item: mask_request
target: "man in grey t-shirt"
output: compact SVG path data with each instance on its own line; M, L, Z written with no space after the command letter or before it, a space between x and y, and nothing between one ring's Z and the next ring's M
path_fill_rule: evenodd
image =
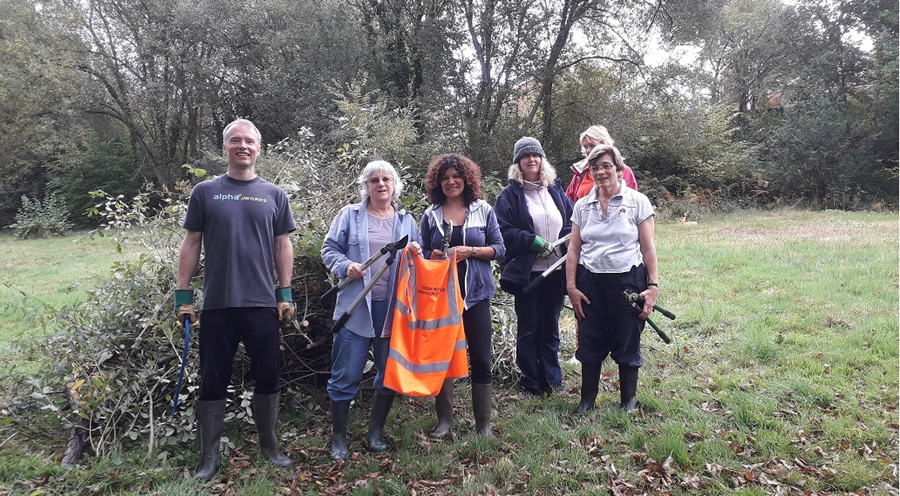
M198 265L202 248L205 255L203 293L203 324L199 333L201 383L196 405L202 461L195 477L209 481L216 473L226 404L226 394L232 373L232 362L241 341L251 361L250 377L254 380L253 415L258 431L261 454L275 465L289 467L292 461L280 452L275 434L280 398L280 351L279 320L288 321L293 317L294 309L291 294L293 252L289 235L296 227L284 190L255 175L255 162L261 150L261 135L253 123L239 118L223 130L223 150L229 163L226 174L198 184L192 191L184 224L186 234L179 255L175 307L180 322L185 319L196 320L190 284Z

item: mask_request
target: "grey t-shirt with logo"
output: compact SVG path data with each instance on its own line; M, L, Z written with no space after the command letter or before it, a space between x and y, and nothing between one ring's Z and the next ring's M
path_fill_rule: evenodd
M275 307L275 276L274 255L275 237L295 230L296 226L286 195L282 189L258 177L248 181L240 181L224 175L196 185L192 191L183 228L189 231L202 232L204 259L203 309L214 309L242 307Z

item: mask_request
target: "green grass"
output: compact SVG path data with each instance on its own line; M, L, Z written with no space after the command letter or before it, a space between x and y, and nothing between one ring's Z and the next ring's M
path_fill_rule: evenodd
M39 339L45 335L42 321L54 318L53 312L46 309L58 309L86 300L89 291L111 276L113 262L125 260L127 253L119 253L109 238L89 237L83 232L64 237L46 239L20 240L8 233L0 236L0 252L3 256L0 260L0 357L4 362L11 361L15 367L31 368L36 357L11 354L10 345L20 340Z
M87 455L77 468L66 471L57 466L67 437L64 426L34 411L27 419L3 413L0 423L0 494L26 494L43 489L48 494L410 494L609 494L612 486L624 494L803 494L898 494L898 220L896 214L776 211L739 213L708 219L699 224L659 223L656 228L662 287L659 304L679 315L673 322L656 313L652 317L675 341L667 347L648 329L643 338L644 361L638 385L639 411L627 416L618 409L617 367L607 360L596 409L581 418L568 413L578 404L578 365L565 364L565 392L548 398L518 397L510 386L496 385L492 439L474 438L468 385L459 385L453 437L435 442L423 435L435 422L429 400L404 398L395 402L386 430L393 447L388 455L372 456L362 447L370 399L366 397L350 411L351 459L342 466L330 463L327 452L330 432L325 392L294 392L308 408L283 410L281 431L285 450L297 462L292 469L276 469L256 459L253 426L231 421L226 434L236 445L220 466L220 477L205 485L184 477L198 463L194 443L168 446L169 458L146 458L146 440L138 440L121 461ZM85 254L75 254L71 239L22 243L0 238L5 253L4 280L51 305L65 305L83 296L119 255L100 243ZM20 309L2 315L0 340L13 341L28 333L15 323ZM0 287L4 302L19 297L7 287ZM564 332L572 333L572 317L564 316ZM57 269L43 270L52 261Z

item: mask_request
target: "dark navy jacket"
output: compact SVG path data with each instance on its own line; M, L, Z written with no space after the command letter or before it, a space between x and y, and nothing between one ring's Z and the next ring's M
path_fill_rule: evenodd
M532 218L528 211L524 190L521 185L514 181L510 181L500 194L495 204L494 208L506 250L506 255L501 274L500 285L506 291L514 294L522 290L528 283L537 253L529 249L537 236ZM563 225L558 237L563 237L571 232L573 205L566 195L558 178L554 183L549 185L548 192L562 215Z

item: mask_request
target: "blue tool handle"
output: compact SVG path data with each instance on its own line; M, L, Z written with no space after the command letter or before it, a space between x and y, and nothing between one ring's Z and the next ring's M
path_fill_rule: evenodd
M173 400L172 416L176 416L179 398L183 383L183 379L186 366L189 355L190 343L190 329L191 325L190 318L187 314L183 320L183 324L185 331L185 336L182 360L175 393Z

